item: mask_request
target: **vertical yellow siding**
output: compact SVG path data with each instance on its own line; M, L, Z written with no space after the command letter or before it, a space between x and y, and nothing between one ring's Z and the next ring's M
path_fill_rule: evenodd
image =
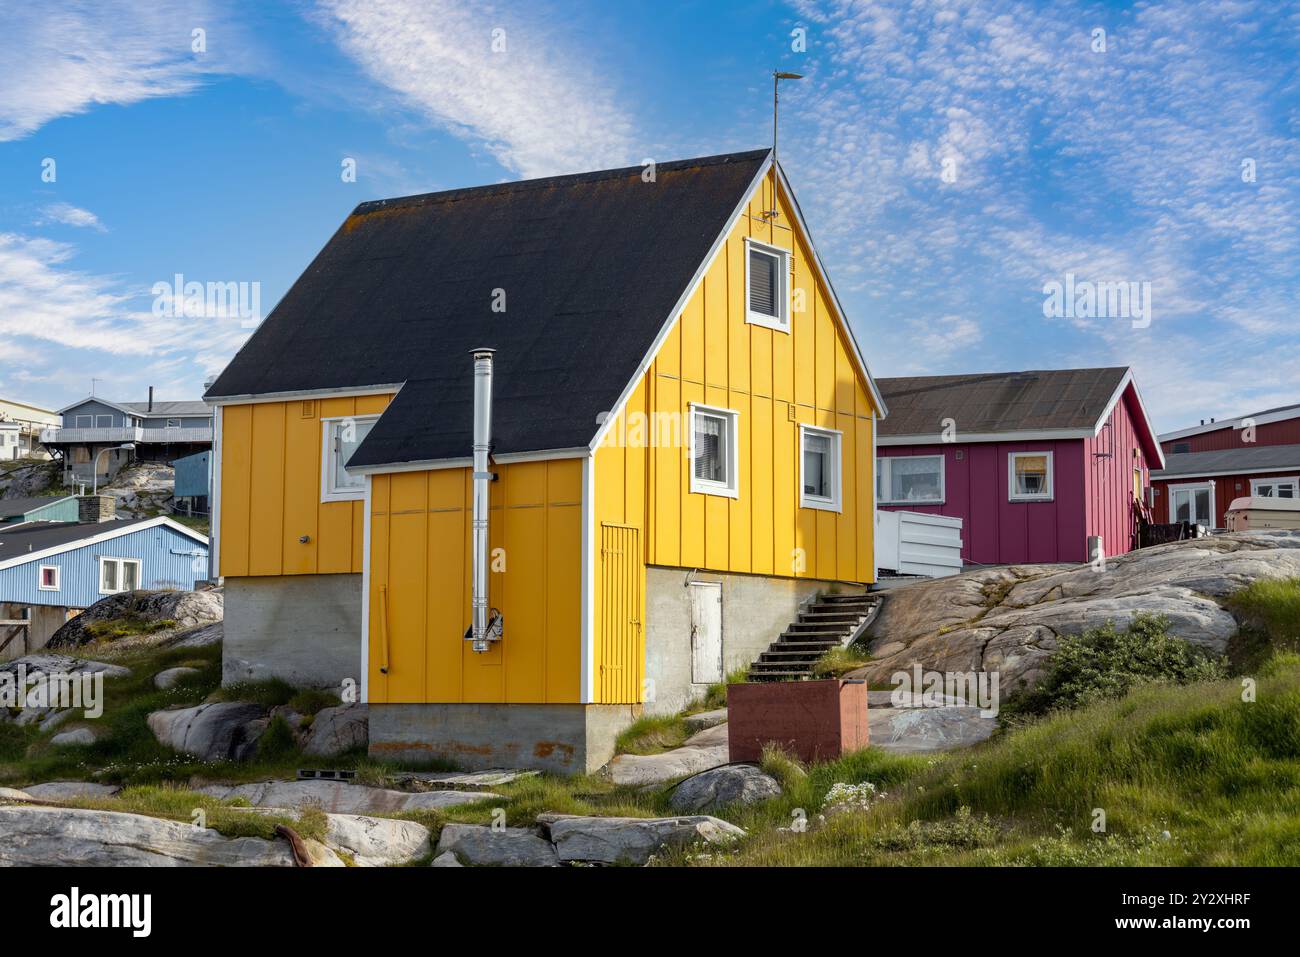
M761 216L773 206L770 176L756 195L690 300L595 456L595 515L598 549L603 536L624 525L638 531L646 563L718 571L863 582L874 579L872 500L874 480L871 434L873 407L830 295L816 277L807 241L796 233L792 211L782 196L774 223ZM723 407L738 412L738 498L691 493L687 435L691 402ZM625 660L644 662L644 637L622 626L628 616L607 606L623 586L606 578L623 569L597 562L593 594L595 699L607 703L630 701L627 682L605 680L607 674L619 674ZM795 307L789 334L745 322L745 237L751 237L793 251ZM799 507L799 423L840 430L842 507L839 513Z
M225 406L222 413L220 575L236 577L362 572L363 501L321 502L322 418L382 413L392 396L369 396Z
M504 615L504 638L485 653L474 653L462 636L470 622L469 583L471 496L470 469L449 469L373 476L371 509L369 700L382 703L417 702L577 702L579 698L581 619L581 461L572 459L494 466L498 479L491 487L490 530L491 566L489 600ZM379 669L387 659L388 674Z

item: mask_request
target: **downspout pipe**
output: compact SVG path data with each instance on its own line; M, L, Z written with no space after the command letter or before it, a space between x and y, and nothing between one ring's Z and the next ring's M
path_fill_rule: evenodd
M500 640L503 631L501 615L489 607L489 524L490 484L496 477L489 467L491 444L491 411L494 350L489 348L472 349L473 367L473 446L472 501L471 626L466 636L475 652L487 652L492 641Z

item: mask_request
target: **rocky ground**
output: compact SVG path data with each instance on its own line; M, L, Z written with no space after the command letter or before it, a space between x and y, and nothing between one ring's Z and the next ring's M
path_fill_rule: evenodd
M876 685L887 685L894 674L917 665L942 672L998 671L1003 695L1038 682L1062 635L1076 635L1111 621L1121 628L1141 613L1166 616L1171 634L1221 655L1238 630L1238 622L1222 604L1226 596L1261 578L1285 578L1300 575L1300 531L1264 531L1217 536L1140 550L1108 561L1099 569L1090 565L998 567L891 589L867 634L872 663L851 673Z
M6 664L0 671L99 672L110 689L132 684L141 741L124 748L112 743L124 724L86 721L75 710L43 705L0 715L0 864L103 864L229 866L545 866L682 863L727 859L735 843L756 835L764 848L781 832L799 833L801 819L816 833L844 815L869 815L885 797L884 786L990 738L997 718L958 698L934 707L917 697L869 691L870 749L811 769L729 763L726 709L694 713L681 720L689 734L681 747L655 754L620 754L596 777L569 780L509 769L481 772L405 768L367 763L367 709L320 693L271 688L219 689L220 592L114 595L60 632L55 649ZM1253 533L1170 545L1109 561L1104 571L1087 566L989 569L891 590L869 636L875 660L858 674L877 685L914 663L940 671L1000 669L1006 686L1027 686L1040 675L1059 637L1145 612L1166 614L1174 635L1221 652L1239 629L1223 598L1256 579L1300 576L1300 533ZM154 753L164 756L141 768L169 783L137 785L119 756ZM5 765L6 740L26 742L28 764ZM88 768L90 781L34 770Z
M61 472L58 462L37 460L20 460L0 463L0 499L31 497L49 493L56 488Z
M171 466L154 463L135 463L123 469L106 485L101 487L102 492L114 497L116 514L118 518L141 518L164 514L170 514L174 487L174 470Z

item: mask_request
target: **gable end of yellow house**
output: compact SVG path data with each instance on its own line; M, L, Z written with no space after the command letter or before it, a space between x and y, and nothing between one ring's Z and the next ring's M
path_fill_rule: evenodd
M362 204L209 391L218 411L217 563L227 589L226 682L277 676L294 683L352 688L369 709L371 754L398 759L445 758L468 767L535 767L564 772L590 772L610 760L616 734L642 714L675 712L757 658L818 594L860 592L874 580L875 424L885 411L782 173L766 150L659 165L649 182L641 167Z

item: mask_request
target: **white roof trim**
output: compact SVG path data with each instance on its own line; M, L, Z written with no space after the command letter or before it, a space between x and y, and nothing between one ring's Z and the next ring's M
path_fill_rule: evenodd
M1008 431L991 433L958 433L954 440L945 441L940 433L901 435L881 435L877 440L878 446L945 445L957 445L969 443L1013 442L1030 441L1043 441L1094 438L1096 433L1087 429L1047 429L1041 430Z
M344 467L349 474L360 475L372 475L419 471L430 471L472 467L473 461L471 456L382 464L370 466ZM585 447L496 454L490 455L490 461L495 464L504 464L583 458L590 454L590 450Z
M1300 404L1264 414L1247 415L1232 419L1226 419L1161 434L1158 438L1162 442L1230 428L1235 429L1243 428L1245 420L1252 420L1256 426L1300 417Z
M1283 465L1263 467L1249 467L1230 470L1187 472L1183 472L1171 474L1161 474L1164 470L1153 470L1150 476L1152 480L1168 481L1172 482L1193 480L1201 478L1266 475L1273 477L1270 473L1279 472L1284 473L1300 471L1300 463L1290 465Z
M774 166L770 150L742 197L669 315L648 351L612 409L607 414L589 445L590 450L598 448L659 352L668 336L719 254L759 185ZM852 330L851 325L826 272L792 189L780 166L777 162L775 167L780 186L786 194L818 275L828 291L840 322L847 333L851 347L851 357L856 360L859 372L866 382L879 418L887 416L887 406L868 368Z
M645 375L689 301L701 283L748 204L756 188L764 178L773 164L770 150L690 281L669 313L659 332L624 389L597 429L588 447L591 451L597 449Z
M111 401L97 396L87 396L56 411L56 414L61 415L67 411L92 401L116 410L128 415L138 415L138 414Z
M136 523L123 522L123 528L113 529L70 542L0 561L0 570L23 565L32 561L74 550L120 537L124 535L160 526L165 526L200 543L205 547L209 547L209 538L165 516L159 516L144 522ZM0 531L0 541L4 532ZM37 523L22 523L28 525Z
M310 400L336 398L372 396L399 392L405 383L404 382L327 389L305 390L223 396L205 396L203 401L212 406L236 405L291 400Z
M1164 453L1157 435L1133 376L1132 369L1128 368L1111 398L1108 402L1097 422L1093 434L1098 434L1128 386L1132 385L1136 396L1143 421L1154 445L1159 465L1162 469L1165 464Z
M841 323L848 334L853 356L857 360L859 371L866 381L873 401L879 413L878 418L883 419L887 417L888 411L887 406L874 380L854 334L846 311L840 302L818 253L796 197L778 161L776 171L781 185L785 190L795 217L810 251L819 276L829 293Z

